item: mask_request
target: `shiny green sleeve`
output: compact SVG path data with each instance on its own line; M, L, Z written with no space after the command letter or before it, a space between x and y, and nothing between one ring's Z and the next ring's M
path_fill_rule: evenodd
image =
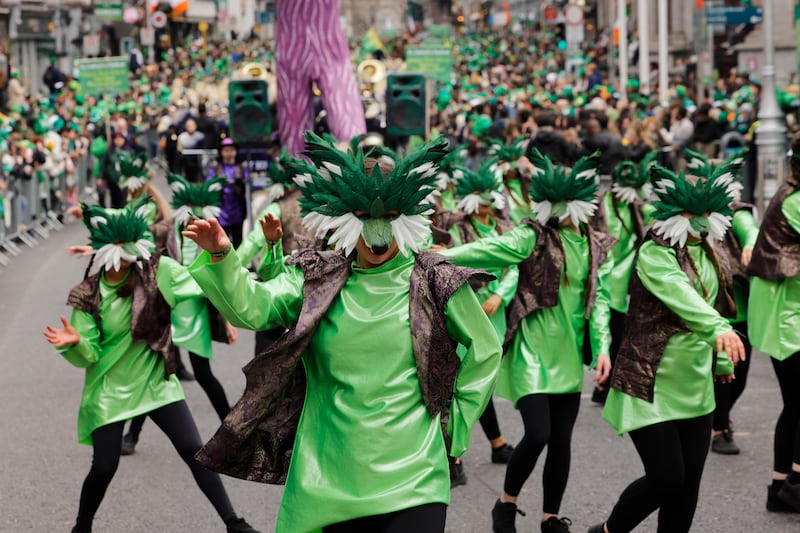
M450 410L450 418L448 422L448 431L452 441L450 456L459 458L468 448L471 429L481 416L493 392L496 376L501 360L502 348L492 325L471 288L465 283L453 295L448 302L445 311L446 326L448 335L467 349L462 357Z
M759 231L759 227L752 213L746 209L742 209L735 212L732 218L732 229L737 240L742 250L751 249L755 246Z
M655 220L653 217L656 211L656 209L651 203L647 203L642 206L642 210L643 222L645 226L651 226Z
M504 306L508 306L516 293L519 279L519 269L515 264L506 268L494 293L501 298Z
M285 259L282 248L282 242L280 241L274 244L265 242L262 258L256 270L257 275L260 279L265 281L273 279L284 271L284 263Z
M452 238L452 247L463 245L457 226L454 224L449 228L448 232Z
M671 310L677 314L696 335L715 348L717 336L733 330L731 326L697 291L680 267L673 249L648 241L641 246L636 267L636 271L645 288L659 299Z
M190 273L210 301L233 326L254 330L265 330L280 326L289 329L297 322L302 304L303 273L298 267L288 269L276 278L266 282L258 282L252 279L248 270L242 266L235 251L231 251L224 259L216 263L211 263L209 252L203 252L189 268Z
M614 264L613 260L609 257L600 266L598 270L598 283L596 291L596 298L588 324L593 357L590 369L596 367L598 355L610 355L610 344L611 340L610 327L610 301L609 280Z
M530 226L525 225L517 227L501 236L485 238L475 242L445 250L439 252L453 259L452 263L473 268L490 270L503 268L520 263L532 253L536 243L536 233Z
M191 276L187 267L180 264L171 258L166 256L162 256L159 261L159 265L156 275L157 286L167 302L172 307L185 300L203 297L203 293L200 287Z
M792 228L800 235L800 191L796 191L787 197L782 204L781 209L783 214Z
M79 368L86 368L97 362L100 358L100 333L95 320L91 314L75 309L74 309L71 316L70 323L74 329L78 332L80 339L78 343L67 347L63 347L59 349L63 357L70 363Z
M247 267L264 247L266 243L260 223L257 222L268 214L272 214L280 219L280 206L276 203L272 203L263 210L256 218L252 228L237 249L237 253L243 266Z

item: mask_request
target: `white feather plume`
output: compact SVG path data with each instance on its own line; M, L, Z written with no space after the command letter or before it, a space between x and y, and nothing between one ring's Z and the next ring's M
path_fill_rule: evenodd
M431 220L422 215L413 215L409 216L401 214L391 222L393 236L398 246L400 253L407 257L407 249L411 249L415 253L419 252L419 246L430 232Z
M268 205L283 197L285 193L285 189L283 183L276 183L266 188L266 199Z
M128 191L135 191L139 189L144 186L147 180L145 178L136 176L132 176L125 179L124 183L125 187Z
M566 203L566 210L568 215L571 219L572 223L575 227L578 227L580 223L589 223L589 218L594 215L598 207L596 200L588 201L574 200ZM562 220L566 217L562 216Z
M90 225L96 229L100 227L98 226L101 224L107 225L108 223L107 219L105 217L97 215L97 216L90 217Z
M544 200L540 202L532 201L531 204L532 211L536 214L536 220L541 224L546 224L549 220L552 212L553 204L548 200Z
M652 189L651 184L645 183L642 187L638 188L627 186L623 186L617 183L613 183L611 189L617 199L627 204L631 204L639 200L645 200L650 196Z
M656 235L668 240L671 246L679 245L681 247L685 246L689 233L697 237L701 236L691 227L690 219L679 214L672 216L665 220L658 220L653 223L653 229Z
M506 204L506 200L505 196L501 193L496 191L492 191L492 196L494 200L494 207L499 210L503 210Z
M202 209L202 215L204 219L214 218L218 218L221 212L221 208L218 206L204 206Z
M193 218L193 213L190 206L184 205L174 210L173 214L173 218L179 225L183 226L187 225L190 219Z
M475 193L471 193L458 202L457 208L467 214L471 214L476 213L481 202L481 198L479 194Z
M352 213L347 213L337 217L329 217L324 226L325 231L334 230L328 242L338 250L344 249L346 255L350 255L355 248L363 229L363 222Z
M728 229L731 225L731 216L723 215L717 212L711 212L707 218L709 225L709 232L708 239L719 241L723 239Z

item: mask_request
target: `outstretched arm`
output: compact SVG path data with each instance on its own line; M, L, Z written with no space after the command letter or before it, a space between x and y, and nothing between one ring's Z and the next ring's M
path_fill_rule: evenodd
M451 258L451 262L458 265L481 269L492 269L503 268L520 263L532 253L536 243L536 233L530 226L522 225L498 237L485 238L465 245L439 251L439 253Z

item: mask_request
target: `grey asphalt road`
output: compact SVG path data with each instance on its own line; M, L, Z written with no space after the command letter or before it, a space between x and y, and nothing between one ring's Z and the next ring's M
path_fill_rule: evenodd
M84 373L65 362L45 341L41 334L46 324L57 324L59 314L69 313L64 304L69 289L81 279L86 261L65 256L63 246L86 242L86 231L74 222L35 249L27 250L0 274L0 428L0 532L69 532L74 522L81 484L91 462L91 448L76 443L76 420ZM734 457L709 456L693 531L724 533L745 532L800 533L800 515L776 515L765 512L764 505L771 468L772 431L780 408L778 390L767 358L759 353L753 362L748 387L733 414L742 455ZM135 455L123 458L95 521L95 533L165 532L170 533L205 533L225 531L223 526L194 483L187 469L156 426L148 421ZM583 532L606 516L624 486L643 472L629 439L617 437L588 399L589 378L574 436L572 473L561 512L573 520L573 531ZM489 512L501 488L505 468L490 463L489 446L478 427L464 459L470 483L453 491L447 532L490 533ZM226 478L225 482L238 513L265 532L273 531L282 488ZM235 347L218 346L212 367L234 403L244 386L241 369L253 352L253 334L244 331ZM517 520L519 532L537 531L541 503L541 461L521 494L520 507L529 513ZM219 423L207 398L196 383L186 383L187 400L204 439L211 436ZM520 418L508 401L496 401L504 434L512 444L522 436ZM652 516L637 531L656 531L655 520Z

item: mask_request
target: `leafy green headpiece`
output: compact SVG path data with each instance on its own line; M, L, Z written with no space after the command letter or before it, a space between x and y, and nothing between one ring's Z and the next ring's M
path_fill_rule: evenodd
M525 155L529 139L525 136L519 136L507 145L500 140L496 139L490 139L489 155L502 165L504 172L511 168L517 168L517 160Z
M655 208L653 230L659 235L669 240L671 245L684 246L689 235L699 238L707 236L716 240L721 240L731 222L732 211L730 207L736 186L733 175L729 168L723 165L718 166L707 178L699 177L687 178L682 171L677 174L655 163L650 170L656 186L654 191L658 199L652 204Z
M171 205L174 210L174 218L179 225L184 226L192 219L206 219L220 216L221 193L227 178L219 176L200 183L191 183L178 174L170 174L167 179L173 194Z
M363 149L359 147L346 153L339 150L330 142L309 131L306 135L306 154L315 166L296 176L295 181L303 193L300 204L305 226L321 234L335 230L329 242L350 255L361 235L373 251L385 249L395 238L403 255L407 254L406 246L417 252L417 241L427 233L429 221L422 215L429 213L433 206L424 200L434 190L438 163L446 155L444 139L440 139L426 145L418 151L398 161L385 176L379 165L374 165L369 175L365 169L366 156Z
M612 184L611 188L616 198L625 203L629 204L634 202L647 200L650 195L652 188L649 171L650 167L655 161L658 156L658 152L650 152L642 159L638 165L631 161L624 161L617 166L612 173Z
M490 159L483 162L477 172L473 172L465 168L460 168L455 184L455 194L460 200L457 207L467 214L474 214L480 205L492 205L497 209L502 209L505 204L505 198L502 192L503 183L501 177L495 171L496 167Z
M153 242L148 239L148 226L145 218L147 211L148 198L143 195L120 210L108 210L98 205L81 204L83 221L90 233L90 243L95 252L95 262L107 270L119 270L121 259L135 264L140 257L146 260L150 258L150 250L153 246Z
M149 171L147 167L147 155L144 153L133 154L130 152L122 150L117 152L118 161L121 180L120 185L130 191L135 191L142 187L148 181Z
M598 188L597 181L600 152L596 152L578 160L568 174L563 167L554 167L550 158L534 148L530 156L530 160L534 168L531 174L531 186L529 192L533 210L537 214L536 219L544 225L552 218L557 218L559 222L569 217L575 226L588 222L589 218L594 215L598 204L597 192Z

